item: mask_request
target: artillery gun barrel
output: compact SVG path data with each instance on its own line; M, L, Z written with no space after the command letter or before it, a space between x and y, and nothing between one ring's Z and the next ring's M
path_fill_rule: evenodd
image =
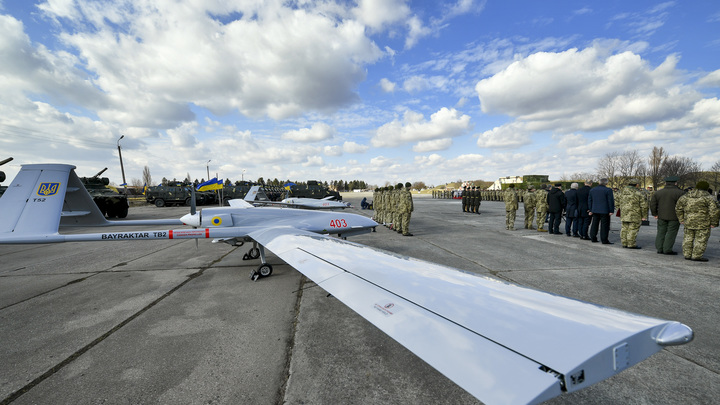
M0 166L1 166L13 160L13 157L10 157L4 160L0 161Z
M107 167L103 169L92 177L93 178L97 178L107 170L108 169Z

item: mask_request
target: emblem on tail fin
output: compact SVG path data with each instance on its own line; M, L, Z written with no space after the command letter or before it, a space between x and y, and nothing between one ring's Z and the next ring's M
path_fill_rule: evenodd
M41 183L37 192L38 195L45 196L50 196L55 195L58 191L60 184L61 183Z

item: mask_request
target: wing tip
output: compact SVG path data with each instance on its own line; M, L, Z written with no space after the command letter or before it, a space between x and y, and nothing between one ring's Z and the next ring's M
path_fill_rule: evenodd
M688 343L694 339L694 333L692 329L686 325L679 322L669 322L662 327L654 338L656 343L661 346L671 346L680 345Z

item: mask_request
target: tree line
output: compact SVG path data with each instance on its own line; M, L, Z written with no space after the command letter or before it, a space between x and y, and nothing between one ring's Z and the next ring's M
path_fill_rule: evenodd
M572 175L570 179L562 179L572 181L591 179L607 178L611 187L624 187L630 179L637 179L643 187L652 186L657 187L662 184L663 178L676 175L679 179L678 185L682 188L694 186L699 180L707 180L716 191L720 185L720 161L715 162L709 171L704 171L700 163L691 158L682 156L670 156L663 147L654 147L649 156L642 156L638 150L622 152L610 152L600 159L595 173L577 173Z

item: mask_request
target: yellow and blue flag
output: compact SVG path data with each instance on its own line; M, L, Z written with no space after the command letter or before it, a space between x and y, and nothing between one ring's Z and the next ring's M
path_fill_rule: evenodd
M223 188L223 180L221 179L214 178L209 180L198 185L196 189L199 191L218 190Z
M289 191L291 190L291 186L297 185L295 183L289 182L285 184L284 183L284 188Z

